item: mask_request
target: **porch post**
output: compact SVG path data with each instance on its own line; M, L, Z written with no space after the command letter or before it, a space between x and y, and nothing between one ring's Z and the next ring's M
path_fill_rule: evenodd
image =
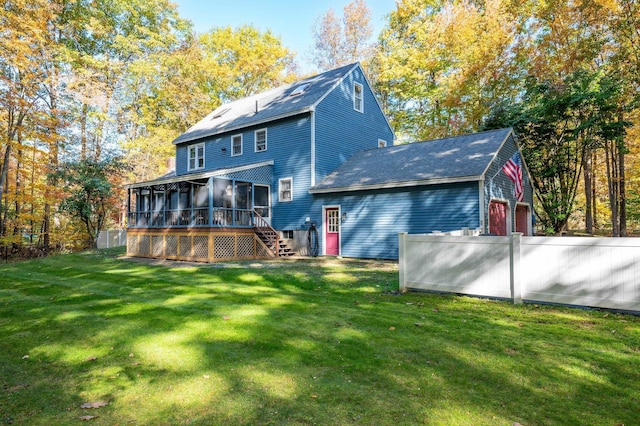
M406 246L407 232L398 232L399 246L399 292L403 293L407 292L406 273L407 250Z
M213 201L214 197L214 193L213 176L209 177L207 186L208 188L208 224L209 226L213 226L213 207L214 203Z
M510 238L510 287L513 304L522 304L521 275L521 241L522 233L514 232Z

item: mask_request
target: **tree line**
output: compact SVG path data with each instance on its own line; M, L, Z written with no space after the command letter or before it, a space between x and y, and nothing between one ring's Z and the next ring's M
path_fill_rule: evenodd
M640 71L640 9L634 0L565 1L461 0L399 0L377 39L372 36L371 13L364 0L355 0L344 8L340 17L333 9L320 16L311 31L314 39L312 54L318 72L358 60L364 64L400 142L448 136L504 126L515 127L536 191L536 212L545 231L557 233L572 225L593 232L606 227L614 235L625 235L628 221L640 221L640 198L638 158ZM294 55L271 30L261 31L250 25L235 28L220 26L198 35L169 0L10 0L0 7L0 156L0 244L20 244L31 240L47 248L72 241L93 244L100 228L124 224L122 183L155 178L165 172L166 160L173 155L172 140L220 104L302 78Z

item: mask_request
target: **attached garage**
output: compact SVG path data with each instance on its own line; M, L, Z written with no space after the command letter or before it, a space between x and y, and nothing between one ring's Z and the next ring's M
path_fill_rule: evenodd
M519 152L513 131L509 128L468 135L362 151L352 157L309 190L314 196L314 210L322 211L325 245L320 253L363 258L398 258L398 233L422 234L439 231L446 232L468 228L483 234L508 235L517 229L529 229L533 191L528 174L523 163L522 170L521 196L515 193L515 184L503 170L507 162ZM521 215L516 218L512 216L516 211Z

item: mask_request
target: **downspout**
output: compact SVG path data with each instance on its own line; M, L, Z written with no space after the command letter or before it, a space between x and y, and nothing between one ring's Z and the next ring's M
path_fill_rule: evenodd
M316 155L315 132L315 107L310 110L311 141L310 142L310 159L311 187L315 186L316 182Z

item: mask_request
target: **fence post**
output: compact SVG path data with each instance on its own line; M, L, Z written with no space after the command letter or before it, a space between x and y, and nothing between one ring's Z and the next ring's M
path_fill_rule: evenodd
M399 292L403 293L407 292L406 277L406 241L407 233L405 232L398 233L399 243Z
M512 300L514 304L522 304L521 277L521 241L522 233L515 232L511 234L510 245L510 287Z

